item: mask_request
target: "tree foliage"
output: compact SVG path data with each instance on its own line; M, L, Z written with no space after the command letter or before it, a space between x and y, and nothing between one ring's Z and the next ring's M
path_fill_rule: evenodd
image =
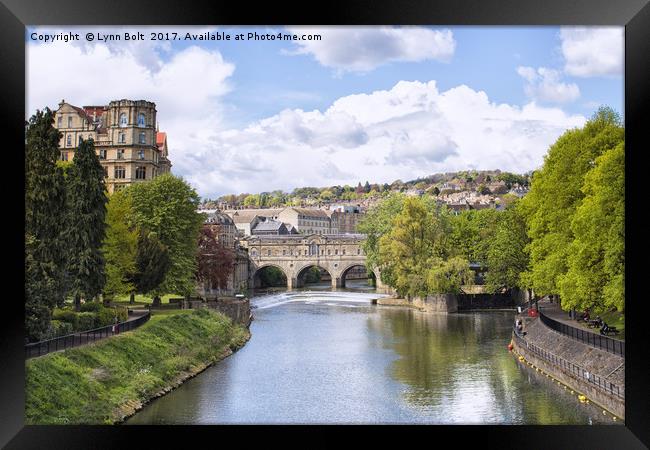
M154 292L159 294L172 293L188 295L194 292L197 266L197 246L199 231L203 221L203 215L197 212L199 198L194 189L183 180L170 174L163 174L147 182L134 184L127 188L128 195L132 196L133 208L133 222L141 231L149 233L154 232L158 241L167 248L171 263L163 281Z
M54 114L47 108L43 111L38 111L29 120L26 131L25 160L25 323L28 340L38 340L48 331L52 307L63 302L65 292L64 279L65 243L63 233L65 217L65 187L62 169L57 166L59 155L58 145L61 135L53 126Z
M138 248L138 231L132 223L130 219L132 211L132 198L127 195L125 189L112 194L107 205L106 224L106 237L103 244L103 253L105 258L106 280L104 292L107 297L112 297L129 294L137 290L133 280L136 270L136 255Z
M545 158L543 167L533 175L531 190L522 200L522 210L526 217L531 242L528 248L531 260L530 269L523 275L526 284L530 285L538 295L555 294L560 293L560 280L567 273L574 235L571 224L575 213L586 195L582 190L586 174L593 168L598 157L623 142L624 130L617 114L609 108L602 108L580 129L575 129L565 132L551 147Z
M234 252L232 248L227 248L219 238L216 227L205 226L200 229L198 244L198 260L197 279L206 285L215 288L226 288L228 280L234 269Z
M614 308L624 312L625 292L624 288L625 234L624 222L625 214L625 187L624 144L621 143L596 159L594 168L587 173L582 191L585 197L572 219L571 226L574 238L569 250L568 270L559 283L559 291L565 307L579 309L599 307Z
M77 307L80 298L91 299L101 293L105 283L104 258L101 249L105 234L105 222L107 198L104 180L104 172L94 149L94 144L91 140L81 140L76 150L67 180L67 223L65 233L66 248L68 253L66 268L70 292L74 296Z

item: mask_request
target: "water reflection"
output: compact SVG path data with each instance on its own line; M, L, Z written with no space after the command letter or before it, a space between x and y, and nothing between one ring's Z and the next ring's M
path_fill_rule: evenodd
M445 315L424 313L413 310L371 305L377 293L356 291L349 286L344 290L315 291L313 286L294 292L288 292L252 299L255 319L251 327L252 338L243 349L150 405L126 423L133 424L297 423L425 423L582 424L603 422L603 417L593 405L580 404L574 396L517 361L506 349L510 334L512 314L500 312Z

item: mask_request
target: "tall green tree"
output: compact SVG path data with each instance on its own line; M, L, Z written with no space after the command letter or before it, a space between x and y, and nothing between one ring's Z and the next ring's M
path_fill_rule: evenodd
M382 277L386 275L386 282L397 290L398 294L411 296L424 295L428 294L428 273L434 258L446 259L449 255L448 235L449 231L449 223L448 218L445 214L438 211L432 203L428 203L423 199L415 197L408 197L404 201L401 211L393 219L389 232L380 237L378 263L382 270Z
M25 161L25 321L27 336L29 340L38 340L46 333L50 322L51 311L54 306L63 302L65 289L64 280L65 243L63 234L65 203L65 187L62 169L56 165L60 154L58 146L61 135L53 125L54 115L47 107L44 111L38 111L29 120L26 131Z
M104 172L95 151L93 139L81 140L76 150L67 180L67 223L65 233L67 253L67 274L70 292L73 296L76 308L79 309L81 299L91 299L102 293L105 283L105 263L101 248L105 237L106 221L106 204L108 200L104 180Z
M170 253L168 247L162 243L154 232L148 232L141 229L138 237L135 264L136 271L131 279L137 292L144 294L154 293L154 305L160 304L160 287L171 267L171 262Z
M559 285L562 304L567 308L583 309L588 308L615 308L619 311L624 311L625 299L624 281L625 251L625 165L624 144L621 143L597 158L593 169L587 173L582 190L585 198L574 214L571 225L574 238L569 250L568 271L560 280Z
M106 234L102 250L105 260L106 283L104 289L104 293L107 298L123 295L134 294L136 290L136 286L133 280L136 270L136 257L138 246L138 229L131 223L132 209L132 198L127 194L125 189L112 194L107 205L106 224Z
M560 290L559 282L567 272L574 235L571 225L574 214L585 196L583 189L585 174L595 166L596 158L624 141L624 131L620 118L611 108L603 107L580 129L575 129L565 132L550 148L545 158L543 167L533 174L530 192L522 199L522 210L526 216L531 243L528 247L531 261L530 268L523 275L524 282L539 295L559 294Z
M132 185L126 190L133 200L133 222L142 232L156 233L156 237L168 250L171 263L162 283L154 290L155 294L173 293L181 295L189 295L195 291L195 276L197 268L197 245L199 233L204 217L197 210L200 198L193 188L182 179L169 174L163 174L149 181Z
M487 255L487 269L486 282L488 290L494 292L502 288L510 289L521 286L521 274L528 269L529 257L526 251L526 247L529 243L525 218L515 204L499 214L499 220L494 235L490 240Z

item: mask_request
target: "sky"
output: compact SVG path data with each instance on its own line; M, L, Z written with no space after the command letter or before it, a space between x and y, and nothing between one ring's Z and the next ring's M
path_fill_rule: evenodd
M521 173L540 168L550 145L566 130L582 126L602 104L624 113L623 83L624 27L378 27L194 27L144 26L140 27L29 27L26 32L26 116L46 107L55 110L62 99L76 106L105 105L116 99L150 100L156 103L160 130L167 133L172 172L188 181L204 199L229 194L290 191L297 187L405 181L439 172L497 169ZM270 34L321 35L321 40L248 39L249 33ZM194 40L207 34L230 36L230 40ZM152 34L172 37L177 32L177 40L151 40ZM76 32L81 40L64 42L63 35ZM142 40L124 40L124 34L142 33ZM120 35L121 41L100 39L104 35ZM46 35L58 38L45 42Z

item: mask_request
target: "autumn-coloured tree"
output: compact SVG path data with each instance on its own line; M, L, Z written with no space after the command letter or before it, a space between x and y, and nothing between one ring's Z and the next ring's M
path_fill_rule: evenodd
M205 226L200 229L198 246L199 248L197 260L198 265L197 276L198 281L209 287L222 288L226 288L229 276L232 274L234 267L234 251L223 244L219 239L217 231L214 227Z

